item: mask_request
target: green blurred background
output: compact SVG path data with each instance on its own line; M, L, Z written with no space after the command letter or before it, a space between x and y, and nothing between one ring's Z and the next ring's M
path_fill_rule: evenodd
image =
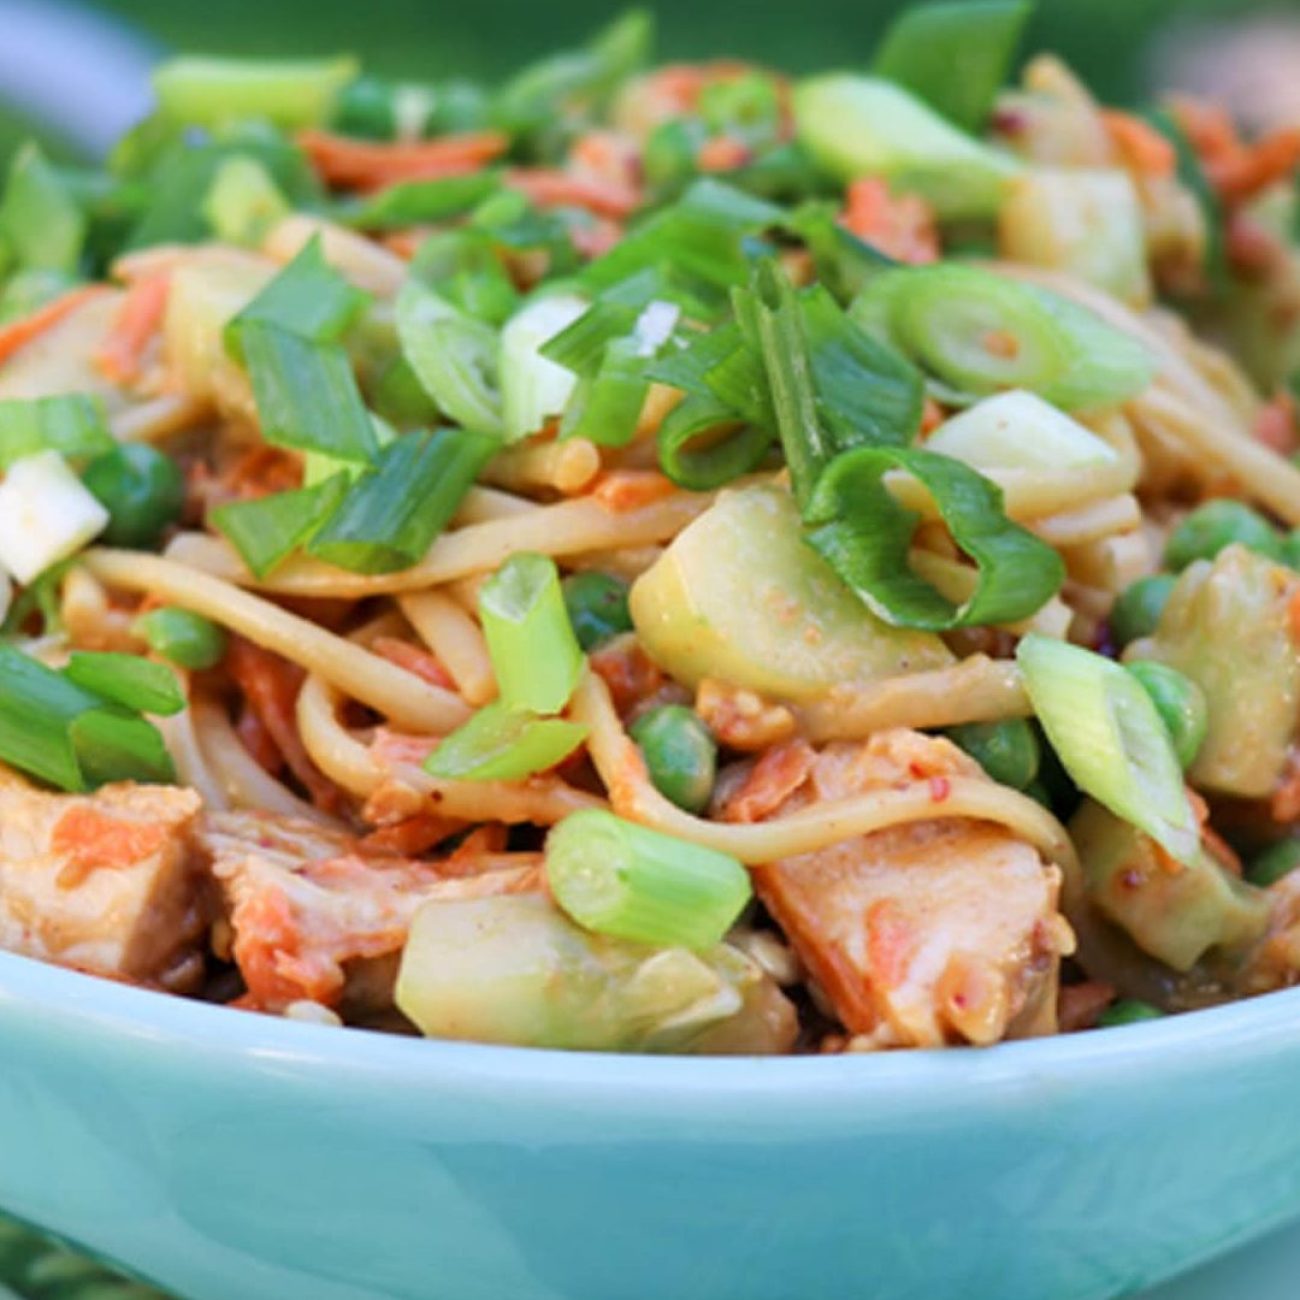
M144 46L245 54L356 51L374 71L415 79L451 74L493 78L543 52L575 40L608 18L615 8L598 0L569 0L547 6L531 0L475 0L471 3L438 3L434 0L191 0L102 0L91 7L140 33ZM662 0L657 5L663 55L675 57L728 53L763 60L794 70L852 62L867 55L876 34L906 0L801 0L788 6L732 0ZM1139 96L1150 78L1152 43L1174 30L1263 8L1258 0L1042 0L1028 47L1052 49L1065 55L1107 99L1124 100ZM0 0L0 43L4 40L6 10L40 9L45 15L77 8L60 0ZM0 109L0 157L6 154L21 129L11 105ZM69 72L66 94L80 93L75 68ZM1272 9L1300 16L1300 0ZM0 66L0 102L7 96L4 69Z

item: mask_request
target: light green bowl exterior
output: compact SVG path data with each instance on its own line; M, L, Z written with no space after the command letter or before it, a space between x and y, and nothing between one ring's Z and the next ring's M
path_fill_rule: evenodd
M877 1300L1086 1300L1130 1293L1300 1214L1300 991L1138 1027L980 1051L757 1061L623 1058L432 1043L322 1028L182 1002L0 955L0 1206L128 1265L191 1300Z

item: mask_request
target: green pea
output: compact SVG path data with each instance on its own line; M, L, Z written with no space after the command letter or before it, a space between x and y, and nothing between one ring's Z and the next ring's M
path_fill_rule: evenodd
M1036 734L1030 722L1018 719L1004 722L963 724L948 729L947 736L979 764L993 780L1017 790L1023 790L1035 781L1041 761L1041 748Z
M1110 613L1109 626L1116 643L1122 647L1142 637L1152 635L1177 581L1172 575L1160 574L1142 578L1129 585L1116 600Z
M695 712L683 706L667 705L652 709L640 717L629 730L642 752L651 781L666 798L688 812L697 813L705 810L711 797L716 775L716 745L711 733Z
M345 87L336 100L332 125L345 135L380 140L391 140L396 136L395 88L374 76L361 76Z
M1107 1028L1133 1024L1163 1018L1164 1014L1160 1009L1148 1003L1134 999L1120 999L1110 1005L1098 1018L1098 1026Z
M1228 544L1239 543L1254 551L1273 558L1279 558L1281 545L1277 532L1262 516L1241 502L1229 499L1220 499L1203 504L1185 517L1167 539L1164 562L1172 569L1179 571L1198 559L1214 559Z
M213 667L225 656L227 637L223 629L204 617L177 607L164 607L148 612L135 620L131 631L144 639L155 653L185 669L198 671Z
M1274 843L1255 856L1249 864L1245 873L1247 880L1254 885L1265 888L1274 884L1300 865L1300 839L1288 838Z
M614 637L632 630L633 626L628 606L628 584L611 575L596 571L588 571L569 576L562 583L564 598L571 624L583 650L589 652Z
M122 445L92 461L83 474L84 484L109 512L110 522L102 538L111 545L140 549L150 549L158 544L165 529L179 518L184 504L184 480L178 465L169 457L145 444L131 443Z
M1127 670L1137 679L1153 702L1170 735L1175 753L1185 771L1191 766L1205 740L1208 726L1208 712L1205 697L1198 685L1176 669L1154 661L1139 660L1126 665Z

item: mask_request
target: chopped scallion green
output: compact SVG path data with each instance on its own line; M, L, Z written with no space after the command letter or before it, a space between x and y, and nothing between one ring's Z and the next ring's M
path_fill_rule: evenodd
M512 555L484 585L479 598L480 617L502 700L507 708L553 715L565 707L576 686L584 664L583 655L568 616L556 566L551 558L523 551Z
M135 712L168 716L181 712L187 703L174 673L166 666L137 655L123 653L74 651L62 672L68 680L112 703Z
M706 949L720 942L753 895L748 873L740 863L728 856L645 828L601 810L585 810L567 817L552 830L546 845L546 872L551 893L560 906L580 925L594 932L654 946Z
M153 84L163 118L181 125L213 126L244 119L263 119L285 128L302 128L327 122L339 93L359 74L359 65L351 56L324 60L252 60L186 56L169 60L154 71Z
M558 718L541 716L525 710L512 710L498 701L481 709L466 723L441 741L425 763L425 770L437 778L476 781L518 781L556 766L581 745L588 735L586 727Z

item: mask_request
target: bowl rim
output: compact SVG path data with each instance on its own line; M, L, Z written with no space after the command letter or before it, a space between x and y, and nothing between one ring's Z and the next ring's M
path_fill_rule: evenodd
M1225 1059L1239 1065L1252 1053L1300 1050L1300 987L1099 1033L1084 1032L977 1047L816 1056L742 1057L656 1056L558 1050L418 1038L272 1017L128 985L0 951L0 1027L20 1017L56 1034L76 1025L78 1038L132 1040L136 1045L230 1066L252 1065L320 1078L336 1078L372 1090L377 1084L425 1089L447 1083L507 1091L523 1087L608 1098L611 1086L671 1103L686 1095L720 1100L786 1100L795 1089L802 1105L820 1098L905 1095L917 1104L973 1085L1072 1084L1140 1069L1145 1076L1193 1073Z

